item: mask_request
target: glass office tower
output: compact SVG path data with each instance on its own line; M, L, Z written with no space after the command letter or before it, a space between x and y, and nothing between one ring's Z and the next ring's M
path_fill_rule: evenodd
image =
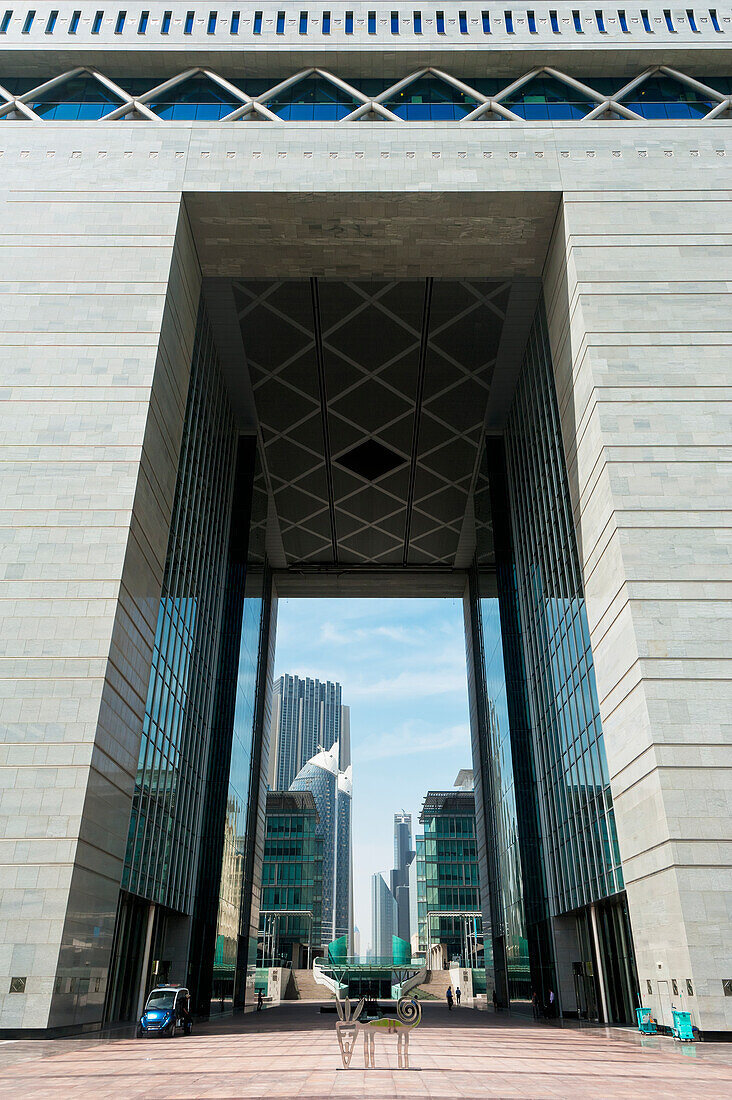
M317 835L318 813L312 792L271 792L267 795L264 852L262 871L262 906L260 912L260 937L258 960L261 966L280 966L288 963L294 968L307 968L322 946L321 931L323 876L323 839Z
M412 845L412 815L402 811L394 815L394 866L390 873L390 890L397 904L397 936L410 943L412 932L417 930L411 928L410 888L409 869L415 855Z
M351 944L353 926L351 812L352 786L350 765L344 772L339 769L339 746L337 742L329 750L316 753L299 772L290 787L290 791L311 792L319 814L315 832L322 841L323 855L323 876L321 935L323 946L345 935Z
M372 959L378 963L391 963L393 956L393 938L397 935L398 921L398 914L397 903L381 873L374 873L371 877L371 897Z
M350 764L350 731L349 708L342 705L342 689L340 684L285 674L276 679L273 695L270 746L269 781L272 789L287 790L300 770L317 752L319 748L330 749L336 741L340 747L339 767L343 770Z
M476 842L475 801L472 790L464 784L450 791L428 791L419 818L424 832L417 836L417 870L419 946L430 969L441 969L452 964L473 968L484 965L481 903Z

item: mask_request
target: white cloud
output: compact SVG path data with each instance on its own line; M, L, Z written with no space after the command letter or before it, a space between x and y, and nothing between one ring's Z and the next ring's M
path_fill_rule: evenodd
M327 620L321 625L320 634L320 641L324 643L330 643L340 647L357 645L361 649L369 641L378 642L384 639L402 644L415 645L423 645L432 638L431 634L423 628L411 626L407 628L403 627L383 625L377 626L344 629Z
M403 756L417 754L422 755L434 752L443 752L457 746L464 750L470 742L469 725L461 723L453 726L432 728L423 722L414 721L404 723L395 730L381 732L365 739L353 747L354 767L363 762L385 759L393 759Z
M464 667L452 668L439 668L434 667L413 671L405 671L393 676L369 682L365 681L352 681L349 685L349 700L370 699L377 697L382 699L420 700L431 696L458 693L464 696L466 691L466 675Z

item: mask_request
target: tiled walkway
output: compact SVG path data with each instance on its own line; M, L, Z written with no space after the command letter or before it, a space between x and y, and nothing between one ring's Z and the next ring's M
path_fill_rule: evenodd
M664 1039L640 1040L630 1032L566 1029L461 1009L448 1014L442 1005L425 1004L423 1023L411 1035L411 1070L397 1070L395 1037L376 1036L376 1070L363 1070L362 1043L358 1044L350 1071L342 1071L334 1028L335 1016L320 1014L316 1006L297 1003L264 1012L199 1026L191 1037L170 1040L98 1039L0 1043L0 1097L67 1098L174 1100L178 1098L369 1098L507 1098L579 1100L667 1100L718 1100L732 1095L732 1048L706 1045L681 1048Z

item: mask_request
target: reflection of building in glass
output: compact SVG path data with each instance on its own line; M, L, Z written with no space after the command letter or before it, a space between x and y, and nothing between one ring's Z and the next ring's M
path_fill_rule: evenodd
M464 768L458 775L453 791L427 791L419 820L424 832L416 837L416 867L419 951L424 953L431 968L436 969L457 960L462 966L477 966L483 962L482 926L475 831L475 803L472 788L472 772Z
M290 791L310 791L315 801L319 818L316 831L323 844L323 876L321 938L323 945L345 935L352 943L352 861L351 838L351 807L352 785L350 764L344 771L339 768L339 745L336 741L329 749L318 752L301 768L290 787Z
M269 783L272 789L287 790L300 770L321 748L330 749L336 741L340 746L339 766L343 771L350 763L350 710L341 703L341 684L285 674L277 679L274 686L270 740Z
M134 1017L139 990L154 980L191 980L196 1004L214 1010L233 1005L239 974L239 996L243 996L248 955L245 852L252 772L260 765L253 751L256 696L263 691L259 656L266 605L261 596L261 569L255 560L245 582L248 527L253 516L251 480L256 460L251 441L238 441L211 331L203 311L199 318L186 410L176 491L147 688L147 696L118 911L106 1015L111 1020ZM228 519L233 500L241 506L236 519Z
M318 815L314 795L309 791L296 792L271 792L267 795L260 921L260 937L259 956L263 966L278 966L288 961L296 968L309 966L316 950L321 948L321 919L323 864L323 840L317 834Z
M379 960L392 960L393 950L393 936L397 934L397 904L381 873L374 873L371 877L372 933L372 958Z
M407 942L411 942L410 904L409 869L415 855L412 845L412 832L411 815L402 811L394 815L394 866L390 874L390 888L397 905L397 935Z
M485 746L481 798L490 827L486 847L487 882L492 883L490 901L495 978L499 999L527 1005L534 990L545 1001L551 988L556 991L558 955L573 962L558 983L565 1002L575 1002L579 1015L597 1019L604 996L603 1018L618 1022L632 1019L637 995L632 944L599 709L592 652L566 472L544 312L538 308L503 439L489 441L476 495L479 549L489 545L497 565L478 574L478 647L483 656ZM490 517L490 535L482 523Z

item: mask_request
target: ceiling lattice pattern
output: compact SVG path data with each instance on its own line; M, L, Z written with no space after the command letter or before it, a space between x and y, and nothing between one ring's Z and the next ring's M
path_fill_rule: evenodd
M608 91L608 80L597 80L600 89L551 67L535 68L501 86L496 81L488 92L486 81L477 81L479 88L435 67L417 70L384 88L364 90L370 82L350 83L324 69L305 69L264 89L248 92L210 69L192 68L143 91L135 80L126 81L129 88L92 68L75 68L30 89L10 91L0 83L0 119L41 121L55 115L40 109L50 101L63 100L64 90L83 77L95 82L103 94L96 114L79 116L106 122L120 120L167 121L172 116L160 107L175 102L187 81L204 79L215 91L220 108L217 121L282 121L282 105L303 82L317 78L328 86L337 109L331 118L340 122L375 121L401 122L410 116L400 111L400 100L418 83L428 78L451 90L458 123L505 121L520 123L531 121L516 105L522 90L540 77L550 79L567 90L567 103L580 104L576 113L548 117L580 118L586 121L611 119L648 121L638 101L648 83L663 77L679 88L679 102L694 102L692 117L707 121L732 117L732 88L726 79L721 90L667 66L649 68L621 86ZM195 120L196 115L186 116L188 121Z
M288 564L314 563L454 565L472 492L489 390L509 294L509 283L491 281L426 280L349 282L297 280L272 282L236 282L234 287L244 346L253 387L268 480Z

